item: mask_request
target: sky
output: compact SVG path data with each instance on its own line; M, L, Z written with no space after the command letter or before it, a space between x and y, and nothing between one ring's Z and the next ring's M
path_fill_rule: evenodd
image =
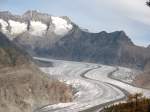
M92 32L98 32L103 31L112 32L117 30L121 30L125 31L127 35L131 38L134 43L141 46L145 46L150 45L150 8L146 6L146 0L0 0L0 10L2 11L6 11L6 10L11 12L14 14L22 14L28 10L35 10L57 16L67 16L75 23L81 27L87 29Z

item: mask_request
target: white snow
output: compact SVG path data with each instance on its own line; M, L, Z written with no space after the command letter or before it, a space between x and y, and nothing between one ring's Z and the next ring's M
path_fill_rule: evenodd
M11 29L11 33L12 35L16 34L20 34L26 31L27 29L27 25L28 24L19 22L12 20L7 21L9 22Z
M8 23L2 19L0 19L0 23L2 27L2 29L1 27L3 33L9 33L8 28L7 30L7 26L11 25L10 26L11 30L10 34L13 35L21 34L22 33L26 31L27 31L27 23L23 22L21 22L13 20L8 20ZM53 32L57 35L61 35L62 36L69 32L73 27L70 23L66 22L68 21L60 17L56 17L52 16L51 19L52 17L52 23L54 26ZM44 33L45 35L48 26L44 23L43 23L40 21L36 21L32 20L31 22L30 20L30 31L29 31L31 35L39 36L41 37Z
M89 79L84 78L82 75L84 75L88 73L94 69L97 69L100 65L88 63L73 62L67 61L53 60L47 59L43 59L43 61L50 61L54 63L54 67L50 67L42 68L40 69L46 73L50 74L51 79L53 76L54 78L64 82L73 86L76 90L74 97L74 100L72 105L68 107L60 109L61 108L57 108L55 111L51 110L51 106L46 107L41 110L46 111L50 110L54 112L76 112L87 109L91 107L105 103L119 99L123 98L124 96L123 92L118 89L119 88L113 87L113 86L106 83L104 83L100 81ZM110 69L107 73L112 72L112 69ZM41 57L40 60L42 60ZM36 59L38 59L37 57Z
M90 63L74 62L69 61L55 60L35 57L34 59L40 60L43 61L51 62L53 63L53 67L51 67L41 68L42 71L49 74L50 78L54 78L64 82L71 85L75 88L75 93L73 102L68 106L68 104L62 108L61 109L62 106L58 104L54 104L55 110L52 109L54 105L50 105L45 107L41 109L41 112L45 111L60 112L76 112L84 110L92 107L110 102L119 100L125 97L124 93L125 92L115 87L116 86L132 94L138 92L142 92L145 96L150 97L150 91L148 90L143 89L131 86L131 85L115 80L109 77L111 73L115 76L116 72L118 75L118 70L120 74L121 72L126 75L127 74L133 71L130 69L119 67L108 66Z
M30 33L33 35L38 36L42 36L45 32L46 34L47 25L39 21L31 21L30 24L31 24L30 27Z
M137 70L133 70L128 68L120 67L118 68L120 69L113 74L112 75L111 77L115 79L120 80L124 82L132 84L133 80L134 80L138 73L137 72L136 74ZM138 72L140 72L139 70Z
M3 33L7 33L7 29L8 23L2 19L0 19L1 28Z
M57 104L47 106L49 107L49 109L53 110L51 109L55 109L67 107L72 105L73 104L75 103L59 103Z
M126 83L121 82L110 78L109 77L108 78L109 74L105 74L110 70L109 68L116 70L118 68L107 66L101 66L103 67L89 72L86 74L86 76L92 79L94 79L104 82L112 84L119 87L132 94L139 93L143 93L144 96L149 97L150 97L150 91L148 90L136 87L133 86ZM112 73L114 74L117 72Z
M51 17L52 19L52 23L53 23L55 27L54 32L58 35L65 35L67 32L71 30L73 26L70 24L68 24L66 20L62 18L58 17L51 16L53 17Z

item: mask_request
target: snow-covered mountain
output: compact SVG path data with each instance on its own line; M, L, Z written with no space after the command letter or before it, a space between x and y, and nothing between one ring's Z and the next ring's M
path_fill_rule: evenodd
M17 15L14 15L9 12L0 12L0 30L9 37L10 40L12 40L26 49L31 55L36 56L41 56L55 58L59 59L63 59L79 61L85 61L117 65L140 68L144 68L146 61L150 57L150 53L148 49L142 47L136 46L134 44L124 31L119 31L108 33L104 31L97 33L92 33L80 27L74 23L67 17L63 16L64 17L53 16L35 11L28 11L21 16Z
M65 35L73 29L73 24L69 18L64 16L63 17L53 16L35 11L28 11L24 13L24 14L20 16L18 15L14 15L9 12L5 11L7 12L0 12L0 31L7 35L7 38L8 36L10 40L16 41L21 45L27 49L33 55L37 54L37 53L33 51L36 49L50 49L48 48L54 44L54 43Z
M51 16L47 14L43 14L36 11L27 11L27 12L20 16L16 15L12 15L10 12L0 12L0 17L1 31L6 34L10 34L15 36L25 32L29 32L29 34L36 36L42 36L47 35L51 33L56 34L54 35L62 36L69 32L72 28L73 27L70 20L66 17L61 17Z

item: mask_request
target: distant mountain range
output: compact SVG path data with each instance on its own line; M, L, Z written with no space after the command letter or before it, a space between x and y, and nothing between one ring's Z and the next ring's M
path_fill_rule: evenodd
M103 31L99 33L92 33L87 30L81 28L70 20L68 17L58 17L49 15L44 13L40 13L36 11L28 11L21 16L13 15L9 12L0 12L0 17L1 31L9 37L9 39L26 49L32 56L40 56L54 58L58 59L62 59L78 61L96 62L99 63L113 65L118 65L137 68L144 69L145 66L150 57L150 53L148 48L141 47L134 45L130 38L126 35L124 31L118 31L110 33Z

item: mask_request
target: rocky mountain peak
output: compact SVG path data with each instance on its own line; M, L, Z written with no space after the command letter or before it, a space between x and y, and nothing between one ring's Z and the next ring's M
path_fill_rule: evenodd
M47 23L51 21L51 16L45 13L41 13L35 10L29 10L25 12L22 16L23 19L24 17L24 19L29 21L30 20L40 21L44 23Z
M124 44L133 45L133 42L132 41L127 35L124 31L118 31L111 33L114 37L114 40L118 42L119 43Z
M26 11L23 15L30 15L32 13L33 14L37 14L39 12L36 10L30 10Z
M0 19L4 19L2 20L8 21L10 19L15 20L13 19L17 20L18 18L18 16L17 15L13 15L11 12L7 11L0 11Z
M46 13L42 13L36 10L30 10L26 11L23 15L32 15L30 14L35 15L45 15L50 16L50 15Z
M12 15L11 12L7 11L0 11L0 14L5 15Z

